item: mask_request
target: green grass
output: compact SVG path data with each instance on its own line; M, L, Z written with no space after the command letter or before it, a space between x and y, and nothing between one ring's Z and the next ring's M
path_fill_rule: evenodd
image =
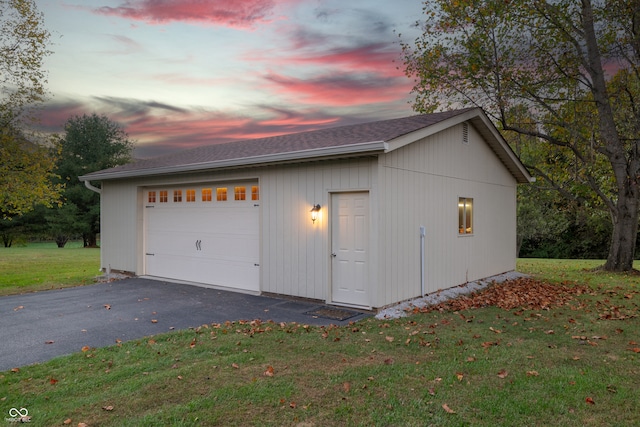
M638 396L640 371L640 321L638 315L640 276L592 272L597 262L542 260L519 260L519 269L549 282L589 284L593 291L575 298L568 305L544 311L504 310L494 307L456 312L430 312L388 321L368 319L346 327L310 327L305 325L247 321L209 326L146 338L101 349L92 349L45 363L0 373L0 413L15 407L28 408L32 425L77 425L82 422L92 426L214 426L341 426L345 425L432 426L640 426L640 403ZM604 320L613 307L626 316L621 320ZM264 375L272 366L273 376Z
M94 283L94 278L100 274L100 254L98 248L82 248L82 242L70 242L63 248L59 248L53 243L31 243L27 245L8 248L0 247L0 295L4 295L58 288Z

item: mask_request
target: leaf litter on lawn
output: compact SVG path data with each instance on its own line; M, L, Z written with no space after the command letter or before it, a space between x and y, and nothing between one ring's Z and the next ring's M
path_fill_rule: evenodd
M494 283L482 290L468 295L461 295L456 298L425 307L413 307L410 311L417 313L426 313L434 311L457 311L494 306L507 310L519 308L531 310L542 310L565 305L573 300L575 296L594 293L592 289L585 285L552 284L526 277L522 277L498 283Z

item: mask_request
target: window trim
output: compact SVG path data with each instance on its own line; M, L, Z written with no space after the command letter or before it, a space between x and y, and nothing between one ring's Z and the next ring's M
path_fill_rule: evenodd
M474 199L471 197L464 197L458 196L458 207L457 211L458 223L458 236L470 236L474 235L475 231L474 208Z

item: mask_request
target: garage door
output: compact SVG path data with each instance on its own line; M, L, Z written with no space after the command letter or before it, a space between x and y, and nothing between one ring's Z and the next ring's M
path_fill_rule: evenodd
M259 291L259 188L257 183L233 183L146 189L145 194L145 274L151 276L195 282L250 291Z

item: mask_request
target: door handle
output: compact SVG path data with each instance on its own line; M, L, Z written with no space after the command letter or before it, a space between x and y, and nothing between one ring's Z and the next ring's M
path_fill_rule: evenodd
M331 255L334 259L337 255L336 253L331 253Z

